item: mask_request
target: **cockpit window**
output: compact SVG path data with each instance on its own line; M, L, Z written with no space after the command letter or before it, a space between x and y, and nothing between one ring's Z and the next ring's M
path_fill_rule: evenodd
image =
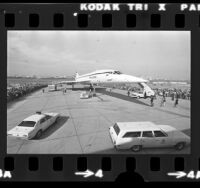
M123 74L119 71L114 71L113 74Z

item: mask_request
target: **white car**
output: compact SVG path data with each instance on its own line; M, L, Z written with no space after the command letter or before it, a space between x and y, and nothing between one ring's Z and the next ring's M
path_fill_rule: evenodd
M150 122L118 122L114 124L116 125L110 127L109 129L111 138L116 149L130 149L135 152L139 151L143 148L164 147L175 147L175 149L179 150L183 149L186 145L190 144L190 137L181 132L174 128L168 125L155 125L154 123Z
M87 99L91 97L91 94L85 91L80 94L80 99Z
M7 133L8 136L20 137L21 138L31 139L35 137L38 138L42 135L42 132L50 126L55 123L59 116L59 114L57 113L46 113L36 112L36 114L32 115L25 119L18 125L9 131Z
M130 95L131 97L138 98L144 98L144 96L143 92L131 92Z

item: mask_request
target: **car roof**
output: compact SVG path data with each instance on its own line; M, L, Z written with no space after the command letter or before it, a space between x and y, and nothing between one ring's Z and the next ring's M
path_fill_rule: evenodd
M45 118L45 114L35 114L30 116L27 118L23 120L26 121L33 121L37 122L43 118L44 116Z
M156 130L160 130L160 127L152 122L146 121L144 122L117 122L115 123L119 126L120 130L125 131L144 131L153 130L151 131Z

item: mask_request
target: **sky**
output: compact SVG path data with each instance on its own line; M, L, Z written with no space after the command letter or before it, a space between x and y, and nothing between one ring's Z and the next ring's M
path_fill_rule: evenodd
M80 74L85 74L96 70L105 69L115 69L124 73L145 78L160 78L180 80L190 80L190 49L190 31L8 31L7 44L7 72L8 76L31 76L35 75L40 77L57 76L73 76L77 72Z

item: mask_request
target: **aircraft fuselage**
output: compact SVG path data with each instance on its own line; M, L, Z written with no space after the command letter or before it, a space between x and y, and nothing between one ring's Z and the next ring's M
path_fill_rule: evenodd
M82 82L87 81L91 82L91 84L108 83L137 83L146 82L148 81L141 78L136 77L124 74L118 71L113 71L109 70L107 71L97 71L92 73L79 76L76 77L76 81L78 82Z

